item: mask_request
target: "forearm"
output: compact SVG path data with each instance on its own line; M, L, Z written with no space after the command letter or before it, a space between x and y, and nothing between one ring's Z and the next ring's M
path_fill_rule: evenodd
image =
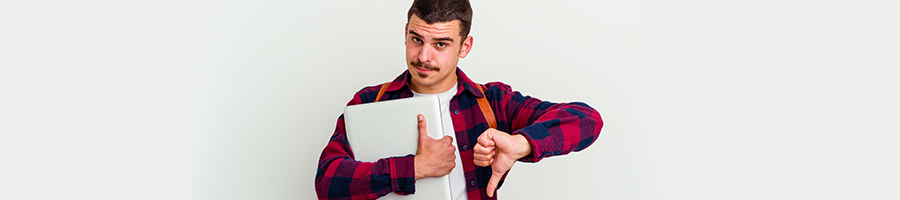
M315 183L317 195L320 199L362 197L369 197L374 198L394 191L402 194L413 193L415 181L413 171L413 155L380 159L375 162L361 162L354 159L351 149L347 144L343 126L343 117L338 119L338 126L332 138L323 150L319 160Z
M524 157L518 160L528 162L536 162L545 157L565 154L575 151L579 151L591 145L599 136L603 123L599 113L588 105L580 102L564 103L552 103L528 96L524 96L519 92L514 91L507 85L500 83L489 83L490 88L488 92L494 99L492 105L498 114L498 122L504 122L511 134L524 136L532 147L530 155Z
M546 157L564 155L574 151L580 151L589 146L599 137L600 131L603 125L602 119L597 111L585 104L580 102L568 103L559 103L539 102L535 99L529 99L534 100L530 105L536 111L530 112L530 116L519 116L516 120L524 120L513 122L528 125L518 129L513 133L525 136L532 147L532 154L521 159L521 161L532 162L536 162Z
M369 199L385 195L391 192L398 192L402 194L409 194L414 193L415 189L414 185L415 181L411 175L412 170L407 167L412 161L412 156L405 157L394 157L381 159L375 162L360 162L355 160L343 158L333 160L329 163L323 163L323 166L318 170L316 180L316 190L320 199L341 198L346 198L363 196Z

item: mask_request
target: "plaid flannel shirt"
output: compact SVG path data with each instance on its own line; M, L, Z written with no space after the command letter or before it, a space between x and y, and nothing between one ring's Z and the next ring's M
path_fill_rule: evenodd
M489 128L479 107L476 99L486 95L497 119L498 130L513 134L523 134L532 146L533 154L518 160L524 162L537 162L544 158L582 150L592 144L599 136L603 123L598 112L586 104L578 102L568 103L553 103L539 100L512 90L510 86L499 82L488 83L483 88L486 94L481 93L476 87L482 87L469 79L461 70L457 68L458 82L458 91L450 101L450 110L458 149L462 163L463 170L467 188L468 200L496 199L497 195L491 198L486 195L486 188L492 174L490 167L479 167L474 164L473 150L477 137ZM320 156L315 181L316 191L319 199L374 199L392 192L400 194L410 194L415 192L414 155L384 158L374 162L361 162L354 159L354 154L346 139L343 115L338 117L335 131ZM407 70L390 83L381 101L393 99L413 97L409 84L410 75ZM377 85L364 88L355 94L353 98L347 105L352 105L373 102L381 86ZM502 178L498 187L503 184Z

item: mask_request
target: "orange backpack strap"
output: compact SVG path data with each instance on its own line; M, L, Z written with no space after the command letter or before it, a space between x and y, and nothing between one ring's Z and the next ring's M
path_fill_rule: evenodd
M480 85L475 86L483 93L484 97L478 98L477 101L481 110L484 115L485 119L491 129L492 128L497 129L497 124L495 116L493 111L489 103L486 98L486 94L480 86Z
M374 102L378 102L390 84L392 82L386 82L388 83L384 83L377 94L376 98Z

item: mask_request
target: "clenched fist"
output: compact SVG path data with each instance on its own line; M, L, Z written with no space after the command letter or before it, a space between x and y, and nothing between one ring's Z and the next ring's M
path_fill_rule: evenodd
M415 180L427 177L440 177L449 174L455 166L455 160L456 156L454 154L455 148L452 144L453 138L449 136L445 136L438 140L434 139L427 135L426 128L426 122L423 114L419 114L418 118L419 140L417 152L416 156L414 157L415 173Z
M490 128L481 134L477 139L477 143L474 148L474 163L481 167L491 166L492 170L492 175L487 187L487 196L492 197L502 176L515 164L515 161L532 153L532 148L530 144L523 135L511 135L505 132Z

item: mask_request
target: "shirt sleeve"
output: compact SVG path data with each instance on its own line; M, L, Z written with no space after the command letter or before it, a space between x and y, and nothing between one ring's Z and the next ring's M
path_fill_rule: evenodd
M338 118L336 128L330 140L324 149L319 159L315 181L316 192L319 199L374 199L385 195L392 191L402 195L407 195L415 192L414 156L410 155L398 157L382 158L375 162L361 162L354 159L353 153L347 141L343 115ZM352 105L361 103L360 96L365 89L359 92L348 105Z
M523 95L519 92L512 90L510 86L496 82L487 84L492 97L500 101L492 102L492 106L497 106L496 110L504 115L498 119L498 123L504 123L513 134L520 134L526 137L528 141L532 146L532 154L518 160L526 162L537 162L544 158L554 156L567 154L574 151L580 151L588 147L599 137L603 122L598 111L584 103L579 102L563 103L554 103Z

